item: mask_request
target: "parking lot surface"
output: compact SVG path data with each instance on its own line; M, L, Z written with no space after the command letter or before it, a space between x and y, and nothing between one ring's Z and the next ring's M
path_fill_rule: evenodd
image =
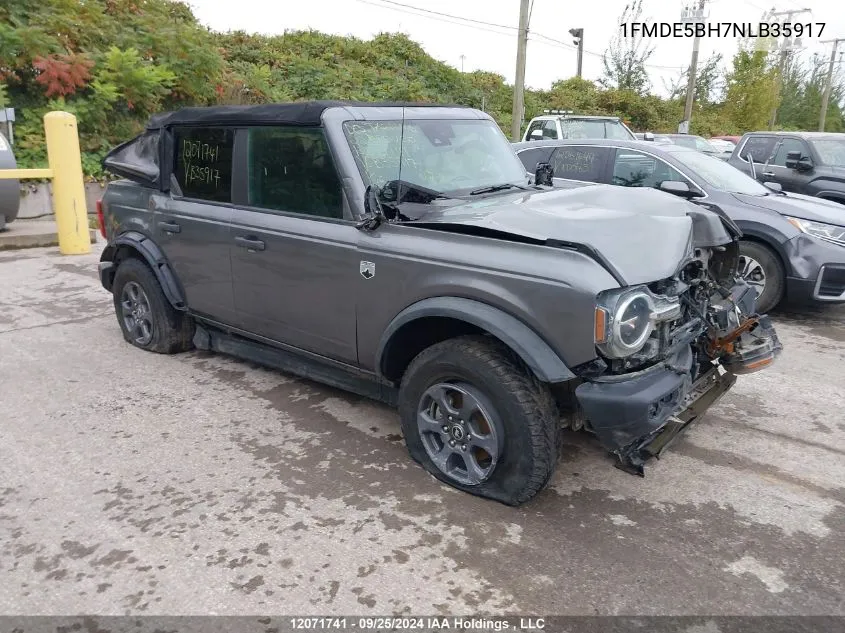
M63 257L54 249L0 252L0 614L476 614L845 614L845 310L838 308L802 314L783 312L774 315L785 352L770 370L741 378L724 400L678 440L661 460L649 463L645 479L623 473L587 434L568 434L553 484L530 503L516 510L443 487L408 458L394 410L345 393L222 356L195 352L170 357L142 352L123 342L110 299L95 278L99 247L90 256Z

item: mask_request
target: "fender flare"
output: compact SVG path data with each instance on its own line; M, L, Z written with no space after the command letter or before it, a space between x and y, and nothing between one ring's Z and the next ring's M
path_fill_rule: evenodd
M135 231L127 231L116 238L106 247L101 257L101 262L113 262L113 258L118 249L123 246L129 247L139 253L153 271L167 299L175 309L183 311L187 309L183 291L163 252L154 241L142 233ZM116 270L112 265L111 276L112 281Z
M422 300L409 306L399 313L389 324L382 335L376 355L376 364L379 374L383 376L387 353L394 335L405 325L419 319L429 317L444 317L456 319L477 326L502 341L521 358L540 380L550 383L558 383L567 381L576 377L556 352L533 330L513 316L491 305L474 300L458 297L437 297Z

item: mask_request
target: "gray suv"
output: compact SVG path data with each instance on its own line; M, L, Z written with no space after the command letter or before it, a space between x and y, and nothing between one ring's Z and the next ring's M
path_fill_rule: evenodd
M556 463L561 428L589 429L625 469L642 475L644 462L734 384L736 374L755 371L770 364L781 347L767 318L755 313L755 292L737 277L736 227L718 214L656 191L593 186L566 191L552 190L543 166L530 178L495 122L481 111L459 107L311 102L291 104L186 109L153 117L142 135L110 152L103 164L122 179L109 184L100 206L101 228L108 241L99 266L102 285L113 294L116 314L126 340L139 348L168 354L196 348L234 355L396 405L410 455L437 478L464 491L515 505L530 499L548 483Z

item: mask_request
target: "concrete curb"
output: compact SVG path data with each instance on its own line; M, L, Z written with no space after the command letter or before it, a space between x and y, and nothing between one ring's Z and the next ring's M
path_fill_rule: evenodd
M6 230L0 233L0 251L30 248L59 246L56 223L49 221L22 221L18 220L7 225ZM92 245L96 243L98 234L97 230L89 229L89 233Z

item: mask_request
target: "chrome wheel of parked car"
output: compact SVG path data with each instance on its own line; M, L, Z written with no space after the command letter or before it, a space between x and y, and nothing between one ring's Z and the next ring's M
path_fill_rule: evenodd
M757 311L761 313L766 313L772 309L780 302L784 295L785 283L785 273L784 268L777 254L767 246L751 240L742 240L739 245L740 252L738 273L746 282L757 290L758 294L756 303Z
M120 302L123 321L127 331L133 338L135 343L141 346L146 346L151 342L153 335L153 323L149 300L142 287L137 282L129 281L123 288Z
M763 294L766 282L766 274L762 265L756 260L746 255L741 255L739 261L739 274L748 284L756 288L759 296Z
M499 438L493 407L482 393L465 383L439 383L427 389L420 400L417 415L418 430L425 449L432 461L441 472L457 482L466 485L478 485L487 479L494 470L500 453Z

